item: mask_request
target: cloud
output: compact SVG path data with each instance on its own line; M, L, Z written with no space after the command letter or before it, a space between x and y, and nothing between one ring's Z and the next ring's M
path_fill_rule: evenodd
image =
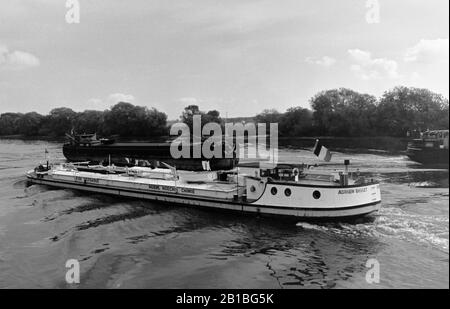
M403 67L411 72L408 82L411 85L418 87L424 87L436 92L441 93L446 96L448 96L449 74L449 39L421 39L418 43L404 51L403 56Z
M130 94L116 93L114 93L109 95L106 99L92 98L87 101L88 109L101 110L106 109L120 102L134 103L136 100L134 96Z
M190 105L199 105L200 103L200 102L197 98L191 97L185 97L178 99L179 102L187 106Z
M107 101L108 102L111 104L115 104L119 102L121 102L134 103L136 100L134 96L130 94L117 93L113 93L108 96Z
M385 78L396 79L400 77L398 71L398 65L396 61L384 58L373 58L370 52L365 51L357 49L352 49L347 51L355 63L351 65L350 69L354 72L356 76L364 80L369 80Z
M176 21L188 26L191 25L196 25L200 26L197 30L207 34L227 33L232 34L249 32L268 27L273 27L282 22L302 17L305 13L302 9L301 4L297 1L286 1L285 5L280 5L275 1L268 0L252 1L226 1L226 4L218 4L208 0L204 1L177 1L169 5L170 9L166 9Z
M0 45L0 68L11 70L20 70L39 66L40 62L38 58L32 54L25 52L16 50L11 52L5 45Z
M437 39L431 40L421 39L414 47L408 48L404 56L404 62L440 62L449 63L449 39Z
M324 56L320 58L311 57L307 57L305 60L305 62L312 64L321 65L319 66L329 67L335 64L336 63L336 59L333 58L328 56Z

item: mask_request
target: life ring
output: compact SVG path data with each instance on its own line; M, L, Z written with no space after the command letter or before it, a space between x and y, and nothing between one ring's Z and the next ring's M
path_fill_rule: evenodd
M292 172L294 176L298 176L300 172L298 168L294 168L292 171Z

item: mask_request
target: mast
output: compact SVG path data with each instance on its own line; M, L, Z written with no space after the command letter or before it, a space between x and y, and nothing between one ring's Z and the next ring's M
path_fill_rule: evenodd
M45 158L47 170L49 167L49 163L48 158L47 154L48 156L48 151L46 147L45 150Z
M237 200L239 200L239 167L237 167L237 175L236 184L237 196Z

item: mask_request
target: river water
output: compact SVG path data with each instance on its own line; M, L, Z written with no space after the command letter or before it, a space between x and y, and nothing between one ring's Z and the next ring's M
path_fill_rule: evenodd
M75 287L84 288L449 288L449 190L447 169L426 169L402 155L341 152L334 154L333 161L339 162L350 158L353 167L370 177L381 180L382 210L370 220L347 223L288 223L278 220L199 210L191 208L163 206L147 201L132 200L36 185L27 186L24 173L44 159L44 148L48 149L50 157L54 159L62 158L61 144L44 141L0 140L0 288L72 288L65 280L67 259L80 260L81 282ZM280 160L284 162L310 162L316 160L307 150L280 149ZM373 265L365 265L370 258L379 262L379 283L366 281L366 275ZM333 165L320 168L334 169Z

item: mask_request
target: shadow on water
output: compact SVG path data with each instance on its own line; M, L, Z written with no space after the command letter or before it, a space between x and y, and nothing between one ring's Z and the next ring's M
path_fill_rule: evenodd
M29 186L28 181L29 180L24 179L20 179L22 180L15 181L12 186L13 186L14 189L24 189L28 187Z
M172 206L146 201L142 201L131 198L120 198L104 195L98 195L89 195L89 201L81 205L58 211L44 217L40 222L49 222L60 219L66 216L71 219L72 227L50 238L53 241L58 241L70 234L110 225L117 223L131 224L136 223L136 219L146 219L154 224L145 227L145 233L127 238L130 243L136 244L144 241L149 238L163 236L174 233L179 233L188 232L199 229L212 226L216 226L223 220L218 220L216 216L203 209L194 209L190 207L176 206ZM72 216L77 215L85 214L89 220L80 223ZM232 214L223 213L220 218L232 220L237 218ZM76 192L74 198L86 195L81 192ZM120 213L110 214L106 213L112 210ZM169 224L169 229L165 226ZM99 211L94 214L93 211Z
M338 281L347 280L366 271L365 264L369 257L377 254L382 246L381 242L373 234L365 232L370 228L370 220L364 224L320 223L313 224L302 222L294 226L288 226L272 221L259 221L252 224L247 222L240 233L242 236L221 245L221 249L210 254L210 258L224 261L236 258L252 259L256 257L260 257L266 260L265 267L270 274L277 282L280 288L293 287L327 288L335 287Z
M125 208L124 212L118 214L114 214L93 218L84 222L76 224L71 228L60 233L50 238L53 241L58 241L67 235L82 231L96 228L120 222L130 221L150 215L157 215L159 212L151 207L133 204L125 205L118 203L111 205L103 203L96 203L91 203L79 206L62 211L55 215L46 216L42 221L47 222L55 220L63 216L69 216L78 213L82 213L100 209L104 210L107 208L117 208L117 206L121 206L121 212ZM91 215L90 217L95 217Z
M153 250L155 243L162 243L163 248L170 245L167 241L176 238L185 239L187 248L191 246L195 252L192 258L207 264L209 259L217 268L206 268L211 275L223 276L222 267L234 272L232 264L237 261L244 263L259 264L265 269L265 274L274 281L279 288L305 287L312 288L327 288L334 287L341 281L348 280L365 271L365 264L369 256L375 255L383 245L374 237L363 233L357 234L350 232L352 228L350 224L310 224L302 226L288 225L272 219L226 215L218 217L206 212L194 210L187 217L185 213L180 213L178 219L165 228L161 225L149 227L152 231L133 236L129 236L122 239L131 246L139 246L134 249L130 247L126 251L114 252L100 256L82 276L84 287L105 286L122 280L112 280L114 274L131 272L124 278L134 277L132 269L138 265L139 273L175 271L184 258L172 255L165 251L157 253ZM214 247L203 252L201 242L208 239L207 234L228 234ZM111 248L108 244L104 244L83 257L83 262ZM205 271L194 264L191 265L192 271L199 270L199 278L206 278L203 287L208 287L208 276ZM190 280L180 274L179 285L189 287ZM136 275L134 281L145 285L146 275ZM167 257L170 262L157 262L160 254ZM241 278L252 275L242 269ZM180 254L186 249L180 248L176 252ZM147 252L149 256L145 259L141 256ZM197 242L192 238L198 234ZM157 240L145 244L152 239ZM65 283L59 283L63 287Z

